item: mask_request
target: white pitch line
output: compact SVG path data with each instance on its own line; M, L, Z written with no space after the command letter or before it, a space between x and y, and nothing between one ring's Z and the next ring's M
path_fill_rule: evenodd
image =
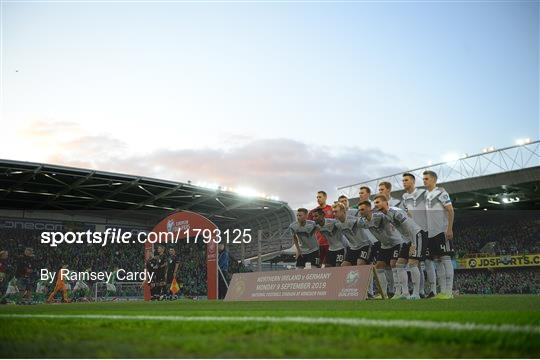
M290 323L309 324L324 324L357 326L412 328L435 330L470 331L480 331L510 333L521 333L540 334L540 326L528 325L498 324L460 323L456 322L442 322L419 320L390 320L359 318L335 318L317 317L313 318L307 317L269 317L249 316L245 317L239 316L181 316L173 315L167 316L135 315L81 314L82 315L70 314L0 314L0 318L73 319L118 320L172 321L186 321L195 322L199 321L216 322L258 322L281 323L286 322Z

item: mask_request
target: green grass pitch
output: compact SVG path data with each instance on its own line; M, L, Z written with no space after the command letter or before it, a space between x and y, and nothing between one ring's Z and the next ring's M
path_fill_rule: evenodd
M6 305L0 307L0 356L5 357L165 357L219 357L322 358L397 357L404 358L445 357L525 357L540 358L540 296L461 296L451 300L373 301L251 302L202 301L86 303L24 306ZM488 329L473 330L442 328L402 327L386 327L375 325L352 326L343 324L282 322L278 319L271 322L261 321L238 321L216 322L209 317L254 316L319 318L374 319L385 321L397 319L442 322L485 324L512 324L533 331L492 331ZM190 316L205 316L209 318L193 321L166 321L151 319L121 319L99 318L103 315ZM14 318L11 314L47 314L60 316L49 318ZM59 315L96 315L96 318L63 318Z

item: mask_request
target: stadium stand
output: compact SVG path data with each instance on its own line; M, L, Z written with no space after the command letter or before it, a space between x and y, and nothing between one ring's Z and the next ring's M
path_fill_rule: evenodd
M491 255L510 255L540 253L540 216L537 211L515 210L495 210L493 211L476 211L456 212L454 248L456 249L456 253L459 257L470 256L474 254L486 253L481 250L489 243L493 243L489 253Z
M14 276L16 258L24 252L25 247L33 247L35 263L37 268L45 268L52 272L60 268L63 264L67 264L69 269L74 271L95 270L104 270L111 271L117 268L123 268L144 269L144 244L131 244L127 246L120 244L110 244L106 246L89 246L85 244L60 244L55 247L44 246L38 241L42 230L26 229L10 229L0 228L0 250L8 251L9 255L8 279ZM181 259L178 279L183 295L192 297L206 295L207 291L206 272L206 250L203 243L187 245L179 242L175 247ZM231 255L230 274L249 271L237 258ZM94 284L89 282L90 289Z
M86 226L94 227L112 223L128 224L148 230L173 211L189 211L197 213L209 219L222 231L229 229L251 229L252 243L246 245L230 244L231 271L247 271L240 260L258 255L259 251L266 252L281 251L284 233L294 217L291 209L286 203L267 196L247 196L224 187L192 184L130 175L53 165L0 159L0 219L15 219L30 223L56 221L64 232L71 218L99 218L100 225L92 220L79 220ZM63 262L67 262L70 268L77 271L92 268L110 271L116 267L144 268L144 250L142 245L135 244L131 246L109 245L103 248L96 246L69 246L61 245L56 248L49 248L38 243L39 231L32 231L31 227L19 226L16 231L12 227L0 225L0 247L10 253L10 263L23 252L25 246L32 246L35 251L35 259L38 266L56 269ZM206 272L204 264L204 249L192 247L181 250L181 257L188 260L182 262L180 272L184 278L180 279L185 293L195 296L206 294ZM258 244L259 234L262 241Z
M479 270L459 271L455 273L455 287L460 293L471 294L540 294L540 269L521 269L487 270Z
M470 256L482 256L526 254L540 252L540 220L535 211L518 211L466 211L457 216L454 246L459 257ZM144 249L142 243L128 246L116 244L102 247L72 244L62 244L52 248L40 246L39 237L41 230L16 228L18 229L0 229L1 249L9 251L11 265L17 255L22 254L26 246L34 247L36 264L40 267L56 270L66 262L71 270L80 271L87 269L142 268L144 267L143 255ZM540 273L538 269L519 268L517 269L485 270L462 269L456 272L456 280L455 289L463 293L538 293L540 289ZM203 244L187 246L181 243L176 248L181 260L178 280L182 288L181 293L186 296L205 296L206 289L205 250ZM230 274L249 271L239 259L239 248L231 253L231 263ZM279 246L289 247L289 243L274 242L270 240L262 243L271 244L264 248L264 252L279 250ZM495 243L492 253L481 253L481 249L488 243Z

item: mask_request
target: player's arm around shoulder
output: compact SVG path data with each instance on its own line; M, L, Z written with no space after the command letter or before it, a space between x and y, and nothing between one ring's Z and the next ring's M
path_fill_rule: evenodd
M369 227L369 220L365 217L361 216L353 219L348 219L346 220L353 223L350 225L354 225L355 222L359 228L368 229Z

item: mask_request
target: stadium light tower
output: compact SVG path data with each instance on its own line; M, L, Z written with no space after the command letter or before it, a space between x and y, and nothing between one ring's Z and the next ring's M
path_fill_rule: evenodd
M443 161L449 163L447 162L451 162L459 160L460 157L459 154L455 153L449 153L443 156Z
M259 192L254 189L250 187L238 187L236 190L237 193L242 196L249 197L255 197L259 196Z
M521 139L517 139L515 143L516 143L516 145L520 146L528 144L532 141L531 140L530 138L519 138Z
M422 178L422 172L428 169L435 171L438 175L438 179L440 183L448 182L506 172L540 166L540 140L533 141L527 138L521 141L524 145L515 145L503 148L497 149L493 146L485 147L481 153L470 155L464 154L459 157L459 153L447 154L444 162L434 164L430 163L426 166L410 170L406 170L374 179L370 179L352 184L338 187L337 190L339 194L343 194L351 198L358 195L359 186L367 186L371 188L376 188L381 181L389 181L392 185L393 192L403 190L402 175L405 171L413 174L419 178Z

